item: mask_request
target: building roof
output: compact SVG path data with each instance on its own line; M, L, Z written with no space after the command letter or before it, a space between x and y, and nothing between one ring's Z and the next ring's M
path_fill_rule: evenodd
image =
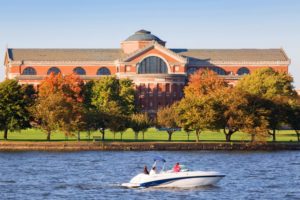
M252 62L267 61L289 61L289 59L286 55L283 49L170 49L173 51L185 57L189 57L189 60L210 61L218 61L229 62L227 61L241 62L245 61L249 62L254 61Z
M140 30L136 32L132 35L128 37L125 41L156 41L162 43L160 42L164 42L161 39L156 36L150 33L152 32L145 30Z
M113 61L123 57L124 56L121 49L11 49L11 47L8 51L9 58L14 61Z
M194 63L203 64L213 62L273 62L289 62L289 59L286 55L283 49L169 49L172 51L184 57L188 58L188 62L191 63L196 62ZM9 48L8 51L9 59L13 61L113 61L124 58L126 55L122 51L122 49L19 49Z

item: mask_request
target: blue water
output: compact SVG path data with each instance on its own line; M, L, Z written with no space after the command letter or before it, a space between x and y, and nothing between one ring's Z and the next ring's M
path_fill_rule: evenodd
M158 152L110 152L92 151L90 152L30 152L0 153L0 199L73 199L195 199L300 199L300 151L257 152L201 151L184 151L172 152L168 151ZM152 165L152 156L161 155L168 161L170 169L175 162L184 164L193 170L215 170L227 174L225 178L215 186L189 189L128 189L120 187L121 183L129 181L131 177L142 171L145 164Z

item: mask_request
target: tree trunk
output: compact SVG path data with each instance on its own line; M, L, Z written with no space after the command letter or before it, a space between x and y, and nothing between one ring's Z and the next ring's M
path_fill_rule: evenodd
M102 135L102 141L106 140L105 139L105 129L104 129L100 131Z
M255 142L255 134L252 133L251 136L251 142Z
M80 131L78 131L77 136L78 136L77 139L78 141L82 140L80 138Z
M115 138L116 132L113 132L113 139L115 142Z
M190 132L186 132L187 134L187 140L189 141L190 136Z
M226 142L230 142L231 140L231 138L232 134L228 134L230 133L226 134L225 133L226 141Z
M166 132L168 133L168 141L171 141L172 135L173 132L171 131Z
M139 132L135 132L135 140L137 141L138 140L138 136Z
M88 130L88 140L90 140L90 130Z
M298 142L300 142L300 132L296 130L295 131L297 135Z
M223 131L225 135L226 142L230 142L231 141L231 137L233 134L234 133L238 130L236 129L228 129L228 132L226 132L226 128L224 128Z
M142 132L143 142L144 140L144 138L145 132Z
M273 142L276 142L276 129L273 129L272 138L273 138Z
M6 127L4 130L4 140L7 140L8 133L8 129Z
M123 132L119 133L121 134L121 141L123 141Z
M199 141L200 130L196 130L196 142L200 142Z
M51 131L48 131L47 134L47 141L50 141Z

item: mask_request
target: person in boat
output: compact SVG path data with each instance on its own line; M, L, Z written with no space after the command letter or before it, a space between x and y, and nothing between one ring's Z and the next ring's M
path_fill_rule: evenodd
M149 175L153 175L157 174L156 167L155 166L153 167L152 168L150 171Z
M177 162L173 168L173 172L180 172L181 168L179 163Z
M144 167L144 174L147 174L148 176L149 172L146 165Z

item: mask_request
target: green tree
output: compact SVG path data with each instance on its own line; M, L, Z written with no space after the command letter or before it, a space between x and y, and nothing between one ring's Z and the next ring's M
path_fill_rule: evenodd
M129 121L128 117L127 117L123 115L115 115L114 117L113 115L113 120L111 120L109 124L109 129L113 132L114 138L113 138L115 141L115 134L119 132L121 136L121 140L123 140L123 134L127 129L129 125L128 126Z
M31 101L29 96L29 92L25 91L26 87L21 87L16 80L6 80L0 83L0 129L4 131L4 139L7 140L8 136L8 131L21 130L19 129L25 128L29 126L30 115L28 110L31 104Z
M130 125L129 123L130 129L131 127L135 134L135 140L138 140L138 136L139 132L142 132L143 134L143 141L144 139L144 134L147 130L147 129L151 127L152 123L147 113L135 113L131 115L130 120Z
M175 104L173 105L164 107L159 109L157 113L157 118L156 122L158 127L166 130L168 134L168 141L171 141L172 135L178 128L177 121L177 113L175 109Z
M196 141L199 142L199 137L201 132L206 129L215 129L215 124L217 123L218 117L218 105L216 100L207 95L206 94L205 96L194 98L195 99L184 97L180 102L177 107L177 122L181 128L182 127L185 130L190 130L188 131L194 130L196 134Z
M298 142L300 142L300 104L294 102L290 105L289 110L287 117L287 121L288 123L295 132L297 136Z
M100 131L102 134L103 141L105 137L105 131L108 127L114 129L114 125L116 120L119 116L127 116L133 113L135 106L134 97L135 95L132 81L127 79L119 80L115 77L104 77L99 80L95 81L92 85L91 105L97 109L101 114L100 122L101 126Z
M289 74L285 73L276 72L271 68L265 68L256 71L250 75L246 76L239 81L236 87L240 90L256 96L264 100L265 105L260 105L262 109L268 110L268 115L266 119L268 122L268 129L269 129L268 133L273 137L273 141L277 140L276 139L276 131L285 120L286 116L284 105L292 99L296 98L296 92L293 87L293 78Z

